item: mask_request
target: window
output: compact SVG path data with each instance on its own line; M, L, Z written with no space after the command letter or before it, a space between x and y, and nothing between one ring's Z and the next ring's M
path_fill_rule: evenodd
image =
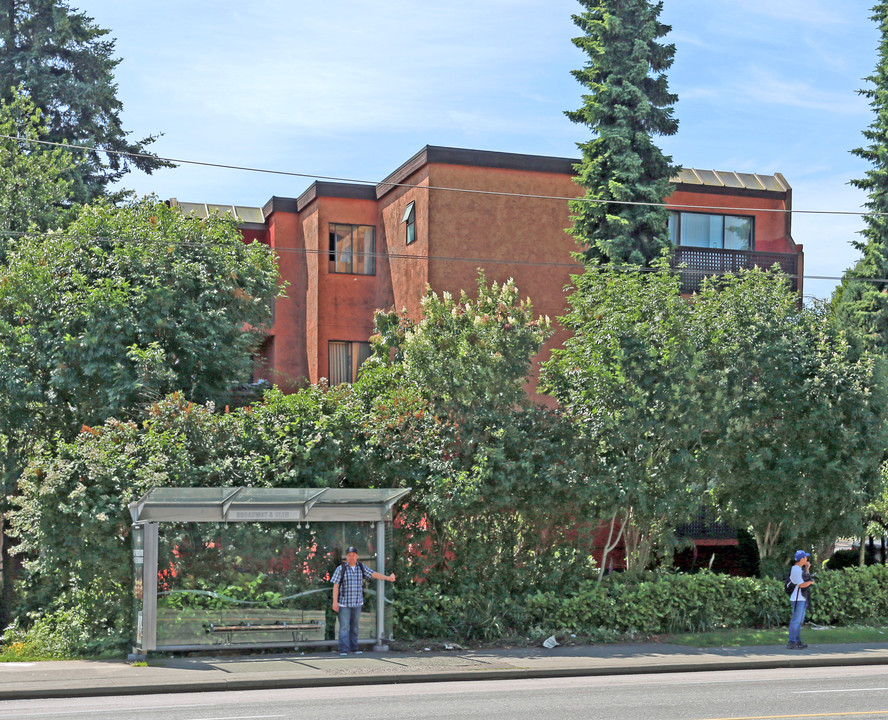
M329 272L334 273L344 273L368 275L375 275L375 226L341 224L330 223Z
M343 383L352 383L357 379L360 366L370 355L370 342L356 342L330 341L328 347L329 381L331 386Z
M402 223L405 223L406 233L406 244L408 245L414 242L416 238L415 231L415 202L410 202L406 208L402 219Z
M752 250L754 246L753 229L753 218L745 216L721 215L687 212L669 212L669 229L670 239L673 245L738 250Z

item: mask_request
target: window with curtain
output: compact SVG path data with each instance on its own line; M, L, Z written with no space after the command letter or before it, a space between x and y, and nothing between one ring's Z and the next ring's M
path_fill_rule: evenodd
M333 273L341 273L371 275L375 275L375 226L331 223L329 234L329 271Z
M357 379L360 367L370 355L370 342L334 341L330 341L328 346L329 382L331 386L346 383L352 383Z
M669 229L670 239L673 245L721 249L744 250L754 250L753 218L749 216L740 216L685 212L669 212Z

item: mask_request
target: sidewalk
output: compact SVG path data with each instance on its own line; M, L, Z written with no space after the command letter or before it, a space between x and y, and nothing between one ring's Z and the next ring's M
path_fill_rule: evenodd
M888 664L888 643L812 645L804 651L789 651L781 646L699 649L673 645L637 644L541 648L371 653L343 658L332 652L231 657L151 658L148 667L134 667L124 661L68 661L25 663L0 663L0 700L38 698L308 687L346 685L604 675L819 666Z

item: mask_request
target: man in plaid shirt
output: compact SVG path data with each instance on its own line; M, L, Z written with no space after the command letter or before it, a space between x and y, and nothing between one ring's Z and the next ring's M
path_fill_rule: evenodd
M358 638L360 614L363 603L363 579L379 579L395 582L395 574L386 575L373 571L358 561L357 549L353 546L349 546L346 553L346 561L338 566L332 575L333 591L332 609L339 616L339 655L347 655L349 651L359 654Z

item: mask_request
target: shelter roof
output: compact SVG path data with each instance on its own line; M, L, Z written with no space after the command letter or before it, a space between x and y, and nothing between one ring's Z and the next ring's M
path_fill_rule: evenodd
M378 521L390 519L391 510L395 503L409 493L411 489L276 488L225 487L153 488L138 500L129 504L132 521L177 522L316 522Z

